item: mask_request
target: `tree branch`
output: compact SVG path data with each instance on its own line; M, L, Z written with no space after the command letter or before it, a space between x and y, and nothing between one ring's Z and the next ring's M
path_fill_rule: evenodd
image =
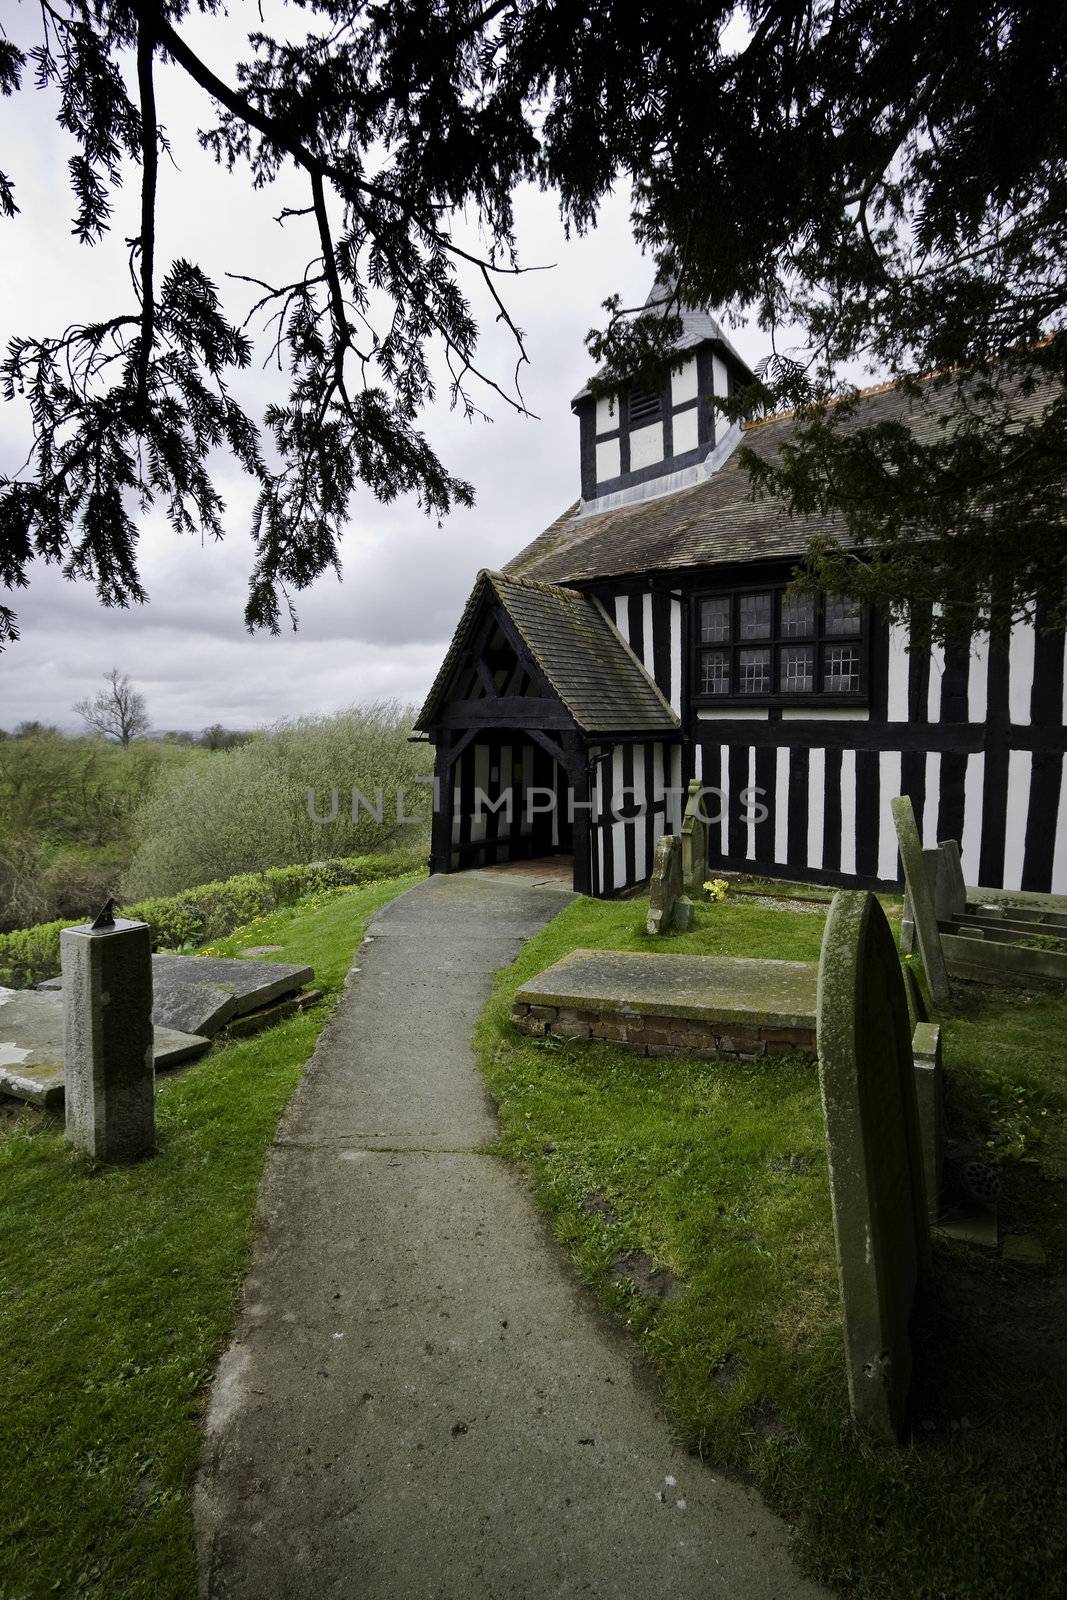
M153 78L153 61L155 39L147 18L142 14L139 18L137 42L137 72L142 125L141 264L141 330L137 377L138 399L142 406L147 406L148 372L155 331L154 259L155 251L155 204L158 168L158 135Z

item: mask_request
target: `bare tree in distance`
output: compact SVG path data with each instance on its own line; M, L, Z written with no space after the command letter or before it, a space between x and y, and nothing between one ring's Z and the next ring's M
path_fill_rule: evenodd
M88 729L115 740L125 747L136 737L148 732L149 722L145 696L132 685L128 676L114 668L104 676L106 688L79 701L72 708L84 721Z

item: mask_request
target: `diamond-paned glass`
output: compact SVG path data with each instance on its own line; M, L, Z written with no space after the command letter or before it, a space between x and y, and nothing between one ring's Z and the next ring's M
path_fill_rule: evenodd
M815 633L815 604L813 596L800 596L793 598L783 596L781 603L781 636L787 638L813 638Z
M811 693L814 689L814 646L783 646L780 652L779 687L783 694Z
M720 643L730 641L730 600L728 596L719 596L702 600L700 613L701 643Z
M739 635L741 639L761 639L770 638L772 629L771 606L772 596L768 593L743 595L739 596Z
M823 665L823 693L849 694L857 692L860 686L860 653L858 647L851 645L826 646Z
M827 595L825 603L824 631L829 636L857 636L861 630L861 613L860 602L853 597L840 595Z
M767 649L743 649L738 652L738 680L737 693L747 695L765 695L771 692L771 650Z
M730 693L730 653L726 651L703 651L701 657L701 693L708 695L724 695Z

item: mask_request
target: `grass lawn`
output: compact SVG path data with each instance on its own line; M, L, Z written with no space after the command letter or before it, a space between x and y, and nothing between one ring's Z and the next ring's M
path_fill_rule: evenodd
M848 1422L839 1300L816 1066L800 1058L749 1063L637 1059L610 1045L527 1039L509 1025L510 998L521 982L577 946L647 951L643 903L578 900L528 944L500 979L476 1037L486 1076L502 1110L501 1150L526 1168L560 1240L604 1305L626 1323L657 1369L665 1402L680 1437L713 1464L749 1477L794 1526L794 1551L806 1570L855 1594L915 1600L1040 1600L1063 1594L1067 1503L1062 1468L1065 1403L1065 1146L1067 998L990 995L961 1002L945 1025L949 1140L957 1160L977 1153L1000 1163L1005 1185L1002 1227L1036 1231L1049 1251L1049 1274L1011 1266L996 1255L946 1241L936 1242L934 1279L918 1334L914 1438L898 1451L859 1438ZM733 896L722 906L700 908L696 929L655 944L669 951L817 960L824 926L822 911L778 911ZM676 1299L643 1294L619 1277L620 1257L638 1250L685 1285Z
M260 919L210 948L225 955L259 943L283 946L276 958L312 964L325 996L317 1005L257 1037L217 1048L186 1072L159 1079L157 1107L159 1154L132 1169L98 1167L67 1149L58 1124L28 1112L0 1121L0 1362L3 1416L0 1481L5 1530L0 1546L0 1597L21 1600L51 1595L105 1600L192 1600L196 1592L190 1486L197 1462L204 1389L228 1333L248 1256L256 1195L265 1154L282 1111L337 998L369 916L422 874L334 891Z

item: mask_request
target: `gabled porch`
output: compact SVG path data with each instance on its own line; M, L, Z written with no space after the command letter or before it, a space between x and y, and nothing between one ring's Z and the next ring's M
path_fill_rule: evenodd
M573 888L585 894L612 894L647 875L656 837L675 822L669 801L681 731L677 716L600 605L574 590L481 572L441 670L416 724L436 745L436 782L431 854L432 871L439 872L559 855L573 857ZM617 846L621 866L605 876L605 860L615 861Z

